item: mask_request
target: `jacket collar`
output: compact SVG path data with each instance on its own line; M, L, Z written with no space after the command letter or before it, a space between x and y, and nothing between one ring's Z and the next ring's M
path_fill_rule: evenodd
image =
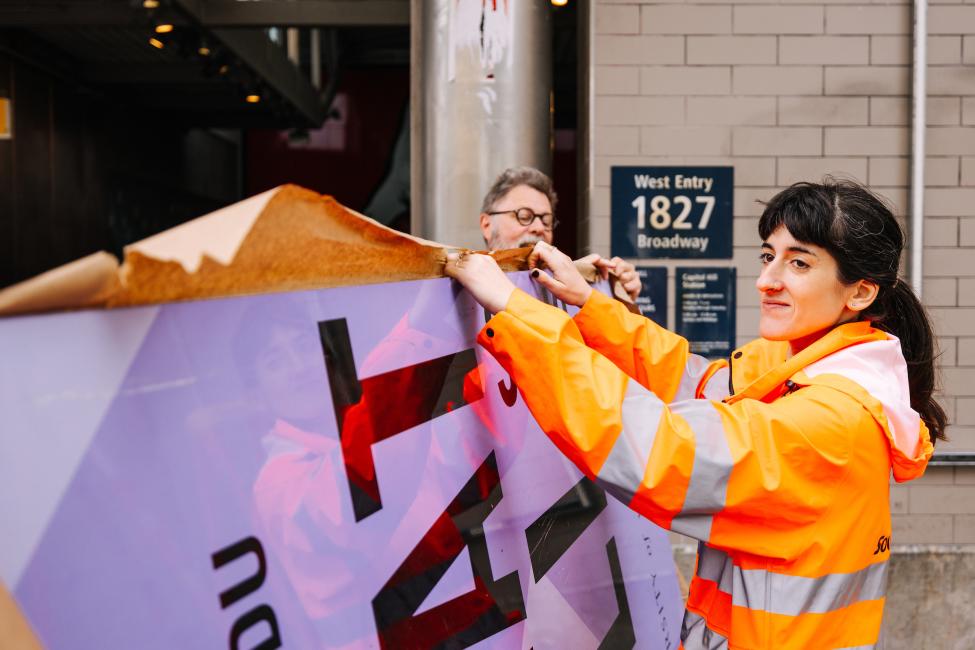
M832 373L846 379L853 375L853 389L848 382L846 389L872 413L884 431L890 451L890 460L895 480L899 482L916 478L922 474L934 450L926 427L910 404L907 369L897 340L882 331L872 328L868 322L855 322L838 326L795 356L787 358L788 344L759 339L732 353L732 372L736 394L725 400L729 403L748 398L771 402L799 385L807 385L817 374ZM863 348L851 349L863 343ZM842 390L842 384L833 384Z
M756 399L768 402L773 401L790 389L786 384L794 375L813 363L844 348L866 342L887 340L887 333L873 328L868 321L856 321L835 327L819 339L794 356L788 357L789 347L788 342L770 341L761 338L751 342L731 354L731 375L735 394L727 399L728 404L745 398Z

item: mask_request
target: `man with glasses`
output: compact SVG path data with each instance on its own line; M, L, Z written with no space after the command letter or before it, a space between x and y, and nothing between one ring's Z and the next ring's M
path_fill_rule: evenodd
M554 216L557 199L551 179L539 170L529 167L508 168L501 173L484 197L480 219L480 229L489 250L498 250L531 246L540 241L552 244L553 232L559 222ZM612 260L601 260L597 267L616 272L623 287L635 302L642 284L633 265L615 256ZM595 262L598 256L590 256L584 259Z

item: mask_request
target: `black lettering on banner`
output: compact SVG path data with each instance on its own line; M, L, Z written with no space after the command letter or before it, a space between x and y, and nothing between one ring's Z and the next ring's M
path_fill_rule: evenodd
M262 546L256 537L250 536L212 554L212 561L214 570L219 569L225 565L252 552L257 560L257 572L245 580L222 592L219 596L222 609L225 609L260 588L266 578L266 559Z
M350 490L354 514L357 522L380 510L382 504L372 451L372 445L482 398L484 392L471 381L465 396L465 376L476 368L476 358L473 348L363 379L358 378L346 318L319 322L319 330Z
M252 648L252 650L275 650L281 647L281 641L277 621L273 610L267 604L262 604L249 611L236 620L232 628L230 638L230 650L239 650L239 642L242 634L256 624L262 621L266 622L270 628L271 636Z
M389 650L467 647L485 639L524 619L524 599L516 571L496 580L493 575L483 530L484 521L503 496L495 455L493 451L471 477L397 569L372 602L381 648ZM469 550L475 586L473 590L417 615L417 610L465 547Z
M534 578L537 583L558 560L575 542L607 505L605 492L588 479L584 477L564 494L545 512L525 530Z
M221 608L225 609L258 590L262 585L266 577L266 559L262 545L256 537L249 536L212 554L211 559L214 570L218 570L225 565L249 554L253 554L257 561L257 571L251 576L219 594ZM230 650L238 650L241 634L263 620L269 625L270 636L254 647L253 650L274 650L282 646L277 620L272 608L266 604L260 604L236 619L230 631L229 646Z
M504 380L499 380L498 384L498 388L503 401L508 407L513 407L517 399L517 386L512 378L509 376L508 383L510 384L506 387ZM494 315L486 309L484 309L485 324L492 319Z
M877 547L873 554L874 555L885 552L889 550L890 541L890 537L886 536L881 536L877 543Z
M607 506L605 492L585 476L525 530L534 577L536 583L552 568ZM632 648L636 642L615 539L611 537L606 547L619 613L599 646L600 649Z
M636 643L635 635L618 553L615 538L610 538L606 546L618 609L618 614L606 635L598 646L599 650L613 650L625 648L633 648Z
M504 380L499 380L498 387L502 398L504 402L508 407L512 407L515 403L517 399L517 386L513 379L509 375L509 380L510 386L505 386Z
M665 647L668 650L672 647L667 616L664 612L665 608L662 599L662 590L656 585L657 577L657 573L651 574L651 588L654 594L655 605L656 605L661 632L664 637ZM644 536L643 538L649 558L653 556L653 543L650 537ZM682 631L682 639L684 638Z

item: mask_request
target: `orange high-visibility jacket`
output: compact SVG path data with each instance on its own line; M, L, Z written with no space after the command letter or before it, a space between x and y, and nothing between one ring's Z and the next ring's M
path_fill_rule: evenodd
M862 321L838 326L795 356L787 357L788 344L757 340L733 352L730 361L710 362L688 352L688 342L595 291L575 318L516 289L505 310L491 318L477 339L508 370L540 426L570 460L615 497L661 526L701 540L681 635L683 649L770 649L869 648L878 642L884 603L890 544L889 477L902 481L920 477L933 450L926 427L910 405L906 366L898 340Z

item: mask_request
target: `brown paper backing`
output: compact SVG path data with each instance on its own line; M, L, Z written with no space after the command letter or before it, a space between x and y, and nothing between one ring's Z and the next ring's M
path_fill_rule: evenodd
M386 227L339 204L335 199L290 184L280 187L264 207L243 240L232 262L227 266L205 255L197 271L189 274L179 262L160 260L128 248L120 268L112 255L101 252L63 266L0 292L0 316L92 307L111 308L240 295L392 282L443 277L447 253L461 249L406 235ZM490 252L505 272L527 270L529 248ZM596 273L590 264L581 271L592 282Z
M42 650L43 647L5 586L0 582L0 646L6 650Z

